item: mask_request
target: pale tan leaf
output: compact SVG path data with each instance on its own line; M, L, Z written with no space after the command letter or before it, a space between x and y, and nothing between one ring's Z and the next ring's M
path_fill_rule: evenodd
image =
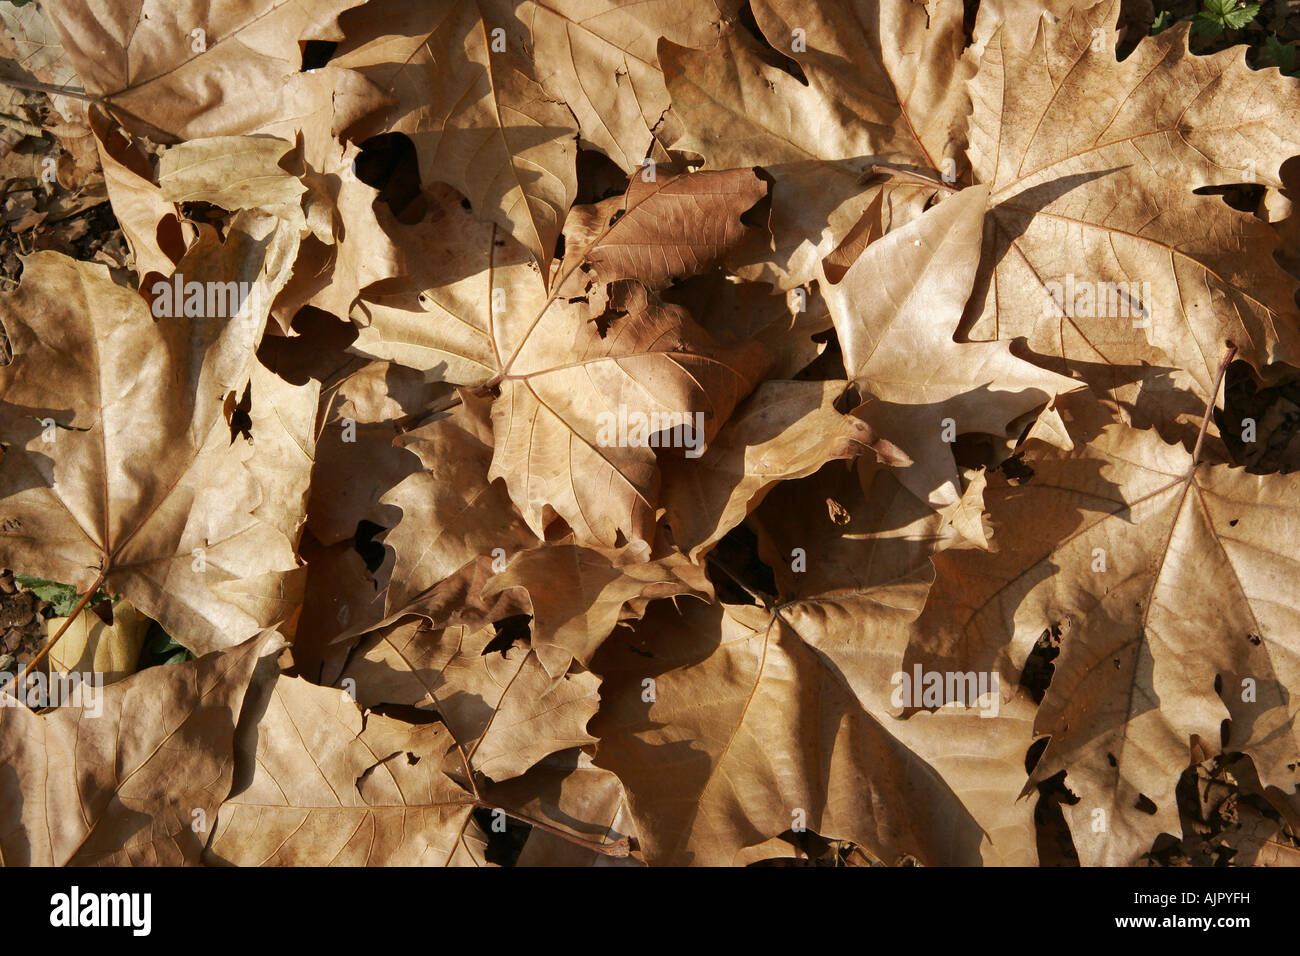
M971 339L1027 338L1028 347L1056 369L1075 369L1117 400L1131 406L1139 397L1133 383L1142 383L1159 420L1174 421L1183 412L1174 393L1155 394L1161 367L1174 366L1174 385L1194 391L1203 408L1225 340L1238 345L1240 356L1258 369L1277 361L1300 362L1296 283L1272 260L1276 239L1267 223L1228 207L1218 196L1193 194L1194 189L1248 181L1278 186L1280 165L1295 152L1293 129L1300 115L1300 81L1246 67L1241 47L1204 56L1188 55L1186 23L1145 39L1120 63L1114 51L1120 0L1108 0L1087 11L1073 10L1056 25L1045 21L1031 48L1017 48L1005 28L990 39L971 87L970 157L975 176L991 190L980 275L975 290Z
M165 200L174 203L202 201L231 211L263 207L273 208L296 203L307 187L283 165L295 146L291 143L271 137L241 136L218 136L188 141L169 148L161 154L158 182Z
M214 6L200 0L132 0L106 5L87 0L51 0L48 11L70 62L78 72L88 92L98 95L120 121L134 132L169 141L248 133L278 118L281 90L300 70L302 40L341 40L336 21L339 14L362 0L330 0L308 7L290 0L239 0Z
M338 67L357 70L394 98L396 105L385 114L385 129L406 134L417 145L422 181L449 183L467 196L482 219L495 222L522 244L548 275L557 238L576 193L575 157L577 129L572 112L560 101L549 95L535 79L527 32L511 2L476 0L467 3L422 5L389 2L369 4L346 45L333 62Z
M919 496L940 507L960 500L960 485L951 449L957 435L975 432L1005 436L1013 420L1080 384L1014 357L1007 343L957 343L953 337L978 270L987 188L975 186L951 196L917 220L871 244L838 284L827 284L823 290L844 350L845 367L864 393L877 399L867 413L873 425L903 448L916 463L899 478Z
M479 834L470 816L476 799L445 776L440 765L451 739L440 724L408 725L376 714L366 716L343 691L313 685L299 678L280 677L256 719L242 726L236 742L237 778L232 794L220 807L209 853L213 860L241 865L475 865L477 854L468 844Z

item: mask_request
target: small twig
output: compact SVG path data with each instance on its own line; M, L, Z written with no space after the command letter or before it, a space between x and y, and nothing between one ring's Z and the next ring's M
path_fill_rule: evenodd
M453 392L436 402L421 414L422 419L426 418L430 415L446 412L462 404L462 398L458 390Z
M1201 423L1197 439L1192 454L1192 471L1198 463L1202 447L1216 404L1219 391L1227 369L1233 360L1237 350L1235 344L1227 342L1227 350L1221 358L1217 368L1214 384L1208 399L1206 411Z
M31 92L38 92L56 96L65 96L89 102L99 102L100 98L87 93L83 90L64 88L42 83L20 81L0 76L0 85Z
M885 176L892 179L905 180L924 186L942 189L948 192L957 192L959 188L955 185L913 170L896 167L885 164L873 164L868 171L872 174Z
M34 668L41 663L60 639L74 620L78 617L92 596L98 591L104 580L104 574L102 570L90 588L82 597L71 613L53 636L26 666L18 676L14 686L20 689Z

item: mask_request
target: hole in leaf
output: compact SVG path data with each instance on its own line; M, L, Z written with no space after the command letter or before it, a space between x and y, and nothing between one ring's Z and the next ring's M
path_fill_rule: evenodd
M1062 770L1038 784L1039 797L1034 809L1035 832L1039 866L1055 866L1078 867L1080 863L1070 830L1060 805L1074 805L1080 802L1080 798L1069 790L1065 782L1066 772Z
M1036 766L1051 739L1050 736L1044 736L1034 741L1026 751L1025 762L1025 770L1026 774L1030 774Z
M308 40L302 44L301 72L305 72L321 68L328 64L337 49L338 43L334 41L314 40Z
M1053 662L1060 654L1061 627L1054 624L1043 631L1025 662L1020 678L1020 685L1029 693L1036 704L1041 704L1054 673L1055 667Z
M247 441L252 441L251 428L252 424L250 412L251 406L251 381L245 388L243 396L237 400L233 391L226 395L223 405L223 411L230 433L230 442L233 443L237 437L242 437Z
M492 653L499 653L505 656L515 643L520 641L527 642L531 640L531 632L529 624L532 616L525 614L512 615L494 623L495 635L485 646L482 652L482 656L486 656Z

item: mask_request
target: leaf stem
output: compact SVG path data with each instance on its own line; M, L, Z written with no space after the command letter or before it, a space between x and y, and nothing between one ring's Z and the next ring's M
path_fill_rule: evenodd
M480 808L490 810L499 810L507 816L542 830L574 844L609 857L624 858L628 856L630 851L630 843L627 836L611 843L600 843L577 836L561 828L529 816L476 798L473 804Z
M869 173L875 175L881 175L894 179L910 181L920 185L941 189L953 193L959 191L957 186L917 171L896 167L886 164L874 164L869 168Z
M1202 448L1217 401L1219 391L1228 367L1236 356L1237 347L1231 342L1227 342L1227 349L1221 358L1216 371L1216 375L1213 387L1208 399L1206 411L1201 423L1197 439L1192 454L1192 462L1191 469L1194 470L1199 462Z
M3 77L0 77L0 85L31 92L38 92L53 96L65 96L89 102L99 102L99 98L83 91L35 82L25 82Z
M44 660L72 623L81 613L92 596L98 591L104 580L105 574L101 571L91 586L81 598L73 610L56 632L45 645L32 659L19 674L14 686L20 688L32 670Z

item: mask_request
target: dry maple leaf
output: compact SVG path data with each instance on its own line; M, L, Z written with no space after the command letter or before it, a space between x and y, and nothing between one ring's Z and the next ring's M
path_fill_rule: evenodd
M440 724L407 724L375 714L366 717L346 693L283 676L272 686L257 720L241 727L236 743L237 776L234 791L219 809L209 852L212 861L243 865L483 865L482 850L486 840L472 820L476 798L443 774L440 763L452 740Z
M651 298L638 283L615 284L601 309L547 290L532 260L520 246L499 238L494 226L476 222L445 193L429 219L419 225L429 252L448 247L450 256L423 259L414 285L388 295L373 289L363 295L352 317L362 328L355 347L377 357L428 370L456 384L494 386L500 391L492 407L495 448L488 479L504 478L516 505L534 535L543 539L550 514L559 514L583 543L614 547L621 533L628 541L649 541L655 518L659 475L649 437L674 427L700 450L757 380L766 361L760 345L722 349L679 308ZM648 429L638 442L612 433L605 425L621 422L623 430L633 414L642 415ZM602 239L618 233L616 222L585 245L590 254L602 250ZM732 193L734 216L753 203L750 194ZM653 191L637 194L642 203L653 202ZM569 275L586 259L564 264ZM564 288L564 271L552 286Z
M801 824L825 836L850 839L890 862L910 853L927 863L971 864L980 860L981 829L932 767L908 751L878 719L864 710L841 676L791 629L781 614L754 607L690 604L680 618L671 610L653 614L634 630L651 649L652 660L630 652L620 637L617 662L604 670L606 703L592 727L599 738L596 763L617 773L626 789L646 860L652 864L732 865L740 851Z
M1041 780L1062 769L1081 802L1066 808L1081 860L1086 864L1128 864L1149 849L1159 832L1180 832L1173 792L1194 735L1215 742L1223 719L1232 718L1231 747L1253 754L1265 782L1293 786L1297 751L1293 707L1280 689L1293 681L1295 610L1286 582L1294 575L1294 559L1277 543L1291 538L1298 484L1287 476L1255 476L1221 465L1195 462L1183 447L1165 444L1156 434L1109 423L1085 445L1065 453L1033 443L1023 458L1033 474L1021 483L997 476L988 483L984 498L996 527L997 554L950 551L935 558L938 580L917 626L909 659L934 669L1001 670L1005 682L1016 681L1034 642L1047 631L1059 635L1061 654L1035 722L1035 733L1052 737L1034 775ZM1201 613L1208 595L1214 598L1213 614Z
M301 40L338 40L337 15L364 0L330 0L307 7L291 0L235 0L215 6L195 0L176 5L168 0L132 0L106 5L87 0L50 0L50 16L66 53L84 85L115 117L134 132L167 141L246 133L276 120L280 109L279 91L301 69Z
M352 680L358 703L366 707L393 703L435 711L451 732L471 769L496 782L520 775L550 753L596 742L584 729L599 705L598 678L589 672L570 672L552 678L528 644L516 641L502 648L494 625L454 625L434 632L425 621L408 619L367 634L332 684Z
M1115 389L1153 374L1139 365L1174 363L1182 386L1207 399L1225 340L1257 369L1277 361L1300 362L1300 317L1293 295L1297 283L1272 260L1277 241L1267 223L1229 207L1218 196L1194 194L1194 189L1245 182L1278 185L1280 165L1293 154L1300 113L1300 83L1273 70L1251 71L1240 47L1202 57L1187 52L1187 23L1143 40L1122 63L1114 53L1119 0L1113 0L1041 25L1031 49L1016 48L1004 28L989 41L971 85L970 156L974 177L991 188L980 277L976 287L969 336L978 339L1026 338L1030 348L1056 367L1076 369L1102 388ZM1120 390L1120 400L1135 401L1130 390Z
M807 85L772 63L759 43L740 30L725 32L717 47L702 52L661 41L659 53L675 113L689 133L671 146L701 154L712 169L762 165L774 178L772 217L775 251L755 254L740 274L775 282L787 290L816 276L816 263L843 239L874 197L861 183L876 162L954 175L964 143L960 124L968 107L963 83L971 68L961 60L962 4L946 0L926 8L906 0L839 0L811 5L783 1L754 3L757 23L778 50L795 61L807 76ZM906 184L890 185L889 216L903 223L919 212L927 190Z
M515 553L539 542L515 510L503 485L487 479L493 452L491 426L485 402L469 396L449 415L403 434L395 443L418 457L423 467L390 487L380 502L401 509L401 518L384 538L385 545L395 550L396 562L386 597L387 614L394 612L480 555L492 555L504 562Z
M487 837L475 821L474 810L490 810L495 819L504 813L555 833L601 854L627 856L627 842L598 842L567 834L564 829L499 805L456 782L443 768L454 769L463 753L440 723L411 724L361 710L346 693L284 676L260 694L255 718L242 723L236 737L236 780L231 796L221 806L206 860L241 865L395 865L491 866L486 857Z
M112 622L106 622L91 608L84 609L67 628L60 641L49 653L50 673L91 673L102 674L105 685L114 683L136 672L138 660L149 626L149 620L138 613L128 602L120 599L112 604ZM53 635L61 630L65 617L52 617L46 621L47 634Z
M422 181L449 183L467 196L483 217L497 223L528 250L547 275L558 237L577 190L575 167L577 125L571 111L559 100L549 96L533 76L528 31L516 17L515 3L502 0L476 0L464 3L428 4L387 3L367 5L364 25L351 36L334 61L337 66L358 71L392 96L396 103L384 116L385 129L406 134L417 147Z
M547 0L519 4L514 15L528 26L533 43L536 78L548 92L560 98L573 112L582 140L601 150L626 172L631 172L651 156L655 130L670 102L655 50L660 36L681 46L706 48L716 40L723 15L734 13L735 0L700 0L690 3L662 0L624 4L591 3L587 0Z
M853 692L862 708L883 726L907 753L907 760L922 761L940 776L984 834L978 850L983 865L1020 866L1038 862L1032 802L1026 798L1026 755L1033 739L1035 705L1026 692L972 672L943 675L945 686L956 677L962 678L960 699L941 708L912 713L924 699L914 667L910 674L903 669L901 657L915 626L911 613L885 605L880 588L859 593L793 602L779 611L785 626L823 659ZM904 818L927 811L906 805L894 809ZM903 693L904 677L913 682L908 686L922 700L910 699ZM899 719L899 695L906 719ZM923 689L927 679L923 671L919 682Z
M234 319L174 316L155 321L142 297L113 283L105 269L45 251L27 259L22 287L6 296L14 358L0 373L0 428L8 445L0 469L6 519L0 533L0 561L90 593L100 584L120 594L199 653L232 645L263 628L287 619L296 603L293 582L301 573L293 550L302 515L282 506L305 498L316 396L311 388L296 389L259 370L252 351L265 314L242 314ZM236 233L224 247L201 240L191 280L252 273L255 283L262 265L251 240ZM233 438L226 408L228 396L243 395L251 379L257 450Z
M745 229L738 217L767 194L767 186L751 169L657 177L649 182L642 176L633 176L625 193L589 206L576 206L565 225L566 255L559 272L564 278L559 295L581 295L591 284L604 285L619 279L634 278L650 289L660 289L677 279L707 272L742 241Z
M655 55L655 42L664 35L689 46L714 40L719 13L711 2L682 5L666 0L603 8L572 0L544 3L479 0L469 3L417 7L395 2L370 3L334 63L362 72L397 101L386 115L386 129L406 133L417 147L424 182L448 182L468 197L481 217L495 221L532 253L546 275L577 187L575 165L577 137L603 150L629 173L649 155L653 128L669 103Z
M177 865L198 863L207 835L207 825L230 790L234 768L234 735L243 700L260 661L271 663L284 640L269 631L227 651L210 654L191 662L148 669L97 691L84 707L64 706L39 716L10 700L0 710L0 759L8 771L0 795L0 857L6 865Z

